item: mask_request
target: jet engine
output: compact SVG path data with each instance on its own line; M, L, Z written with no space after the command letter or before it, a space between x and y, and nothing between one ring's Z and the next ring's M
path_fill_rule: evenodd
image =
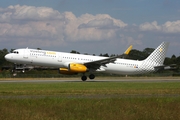
M59 72L60 74L73 75L77 74L79 73L69 71L67 68L59 68Z
M82 73L87 72L87 67L82 64L80 64L70 63L68 67L69 71L73 72Z
M83 73L87 72L88 68L87 70L87 67L82 64L71 63L67 65L67 68L59 68L59 73L64 74L72 74Z

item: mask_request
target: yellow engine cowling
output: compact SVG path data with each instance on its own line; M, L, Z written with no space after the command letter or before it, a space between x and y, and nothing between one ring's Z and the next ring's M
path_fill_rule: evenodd
M87 72L87 67L85 65L81 64L78 64L73 63L69 64L69 71L73 72L82 73Z
M74 74L87 72L87 67L82 64L69 63L71 64L68 65L68 68L59 68L59 73L64 74L73 75Z
M79 73L72 72L70 71L66 68L59 68L59 73L61 74L70 75L74 75Z

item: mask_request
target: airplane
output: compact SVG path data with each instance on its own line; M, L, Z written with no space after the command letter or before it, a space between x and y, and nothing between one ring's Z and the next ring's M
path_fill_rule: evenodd
M139 61L137 60L132 60L119 58L121 57L128 54L132 48L132 46L131 46L125 51L123 55L120 55L112 57L106 57L89 55L77 54L63 52L59 52L46 50L41 50L25 48L19 49L14 50L13 52L6 55L5 54L5 59L16 64L23 64L34 65L50 67L54 67L58 68L60 74L64 74L71 75L75 74L82 73L81 81L86 81L87 79L86 73L90 73L89 78L89 79L93 79L96 77L93 73L97 71L102 72L125 75L142 74L146 73L155 72L166 67L163 64L169 44L169 42L163 42L144 60Z

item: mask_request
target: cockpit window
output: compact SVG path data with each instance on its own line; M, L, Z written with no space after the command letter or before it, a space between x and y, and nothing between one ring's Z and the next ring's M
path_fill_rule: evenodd
M20 53L17 51L13 51L13 53L18 54Z

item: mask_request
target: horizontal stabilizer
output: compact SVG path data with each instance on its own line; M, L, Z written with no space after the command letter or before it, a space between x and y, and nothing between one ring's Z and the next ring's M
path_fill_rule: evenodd
M165 65L153 67L159 71L160 70L176 70L177 69L177 65L173 64L169 65Z

